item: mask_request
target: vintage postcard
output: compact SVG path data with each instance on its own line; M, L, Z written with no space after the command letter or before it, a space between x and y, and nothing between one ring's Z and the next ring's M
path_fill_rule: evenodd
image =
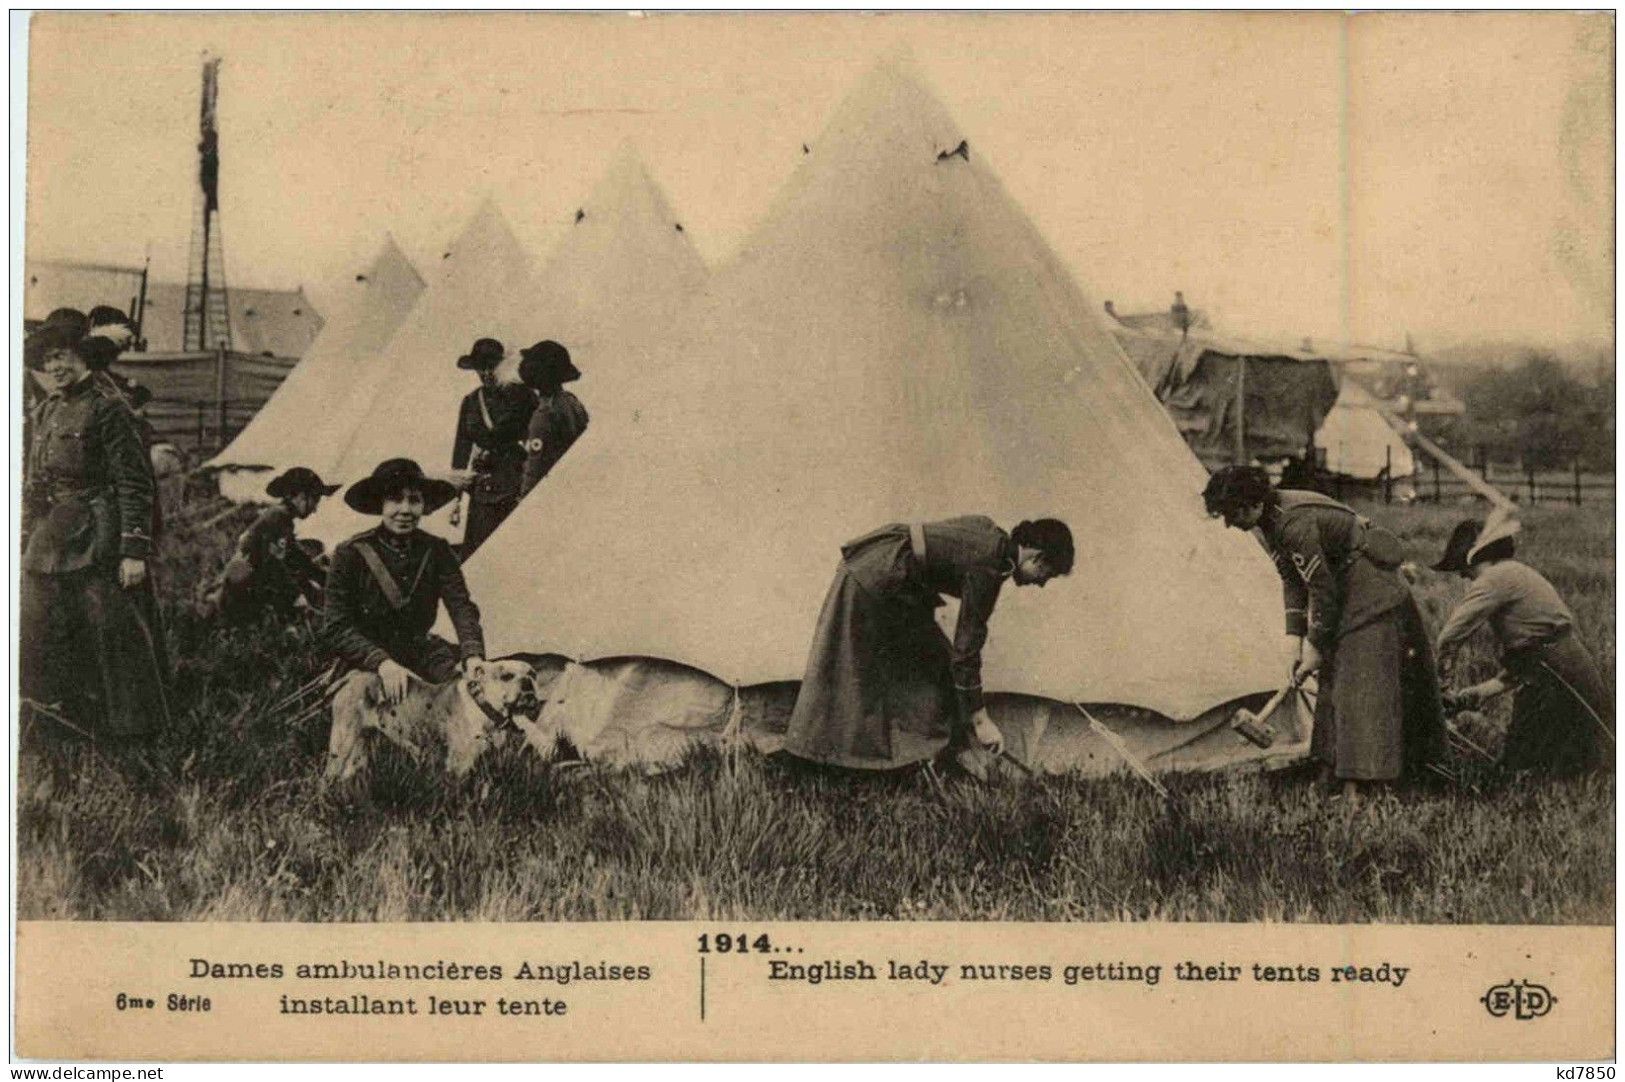
M13 252L14 521L14 1056L33 1061L1611 1061L1615 1053L1615 17L1609 13L47 13L15 19L26 46L23 250Z

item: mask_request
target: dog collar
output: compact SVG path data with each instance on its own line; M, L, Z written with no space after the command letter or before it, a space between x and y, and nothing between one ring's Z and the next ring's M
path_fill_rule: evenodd
M471 699L491 721L500 727L511 723L511 718L501 713L487 701L477 681L473 679L464 679L464 685Z

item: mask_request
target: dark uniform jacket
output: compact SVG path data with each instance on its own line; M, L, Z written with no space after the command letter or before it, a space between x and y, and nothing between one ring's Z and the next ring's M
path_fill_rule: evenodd
M544 478L588 427L589 415L579 399L568 391L561 390L540 398L530 419L524 444L525 454L522 494L527 493Z
M53 393L35 406L29 420L28 455L25 467L23 570L45 574L64 574L126 558L146 560L151 557L155 491L152 471L133 415L118 394L103 387L94 376L87 376L61 393Z
M152 459L152 449L158 441L156 431L149 418L139 411L145 390L138 383L110 370L100 370L92 374L91 378L99 382L123 401L131 412L141 439L143 456L154 476L154 496L150 536L156 544L162 533L162 506Z
M227 567L224 578L229 581L264 579L265 585L276 591L289 590L292 595L284 599L289 603L301 592L314 604L319 596L316 591L322 579L320 568L297 542L294 515L285 504L266 507L239 538L236 551ZM273 582L268 572L279 571Z
M351 667L375 671L387 657L400 662L422 648L436 619L439 604L444 603L455 628L462 658L483 656L484 649L479 610L471 598L457 558L447 540L416 530L399 543L381 526L347 539L333 551L322 630L331 650ZM393 581L402 603L398 608L367 564L362 548L374 552Z
M487 453L475 468L478 475L472 490L472 498L482 502L514 499L520 494L526 455L521 445L536 402L532 391L520 384L500 384L493 389L478 388L463 399L460 407L452 461L452 469L468 469L475 446Z
M915 555L908 525L890 525L842 546L846 567L866 590L880 596L915 600L931 608L941 606L941 594L959 598L960 607L952 643L951 672L960 707L966 717L982 707L981 653L987 639L989 622L1004 582L1014 571L1018 547L989 517L965 516L921 525L925 552L923 563ZM877 559L876 544L888 547L887 558Z
M1410 593L1395 572L1378 568L1363 557L1366 523L1352 509L1318 493L1293 490L1279 490L1279 506L1268 508L1259 524L1283 585L1287 635L1305 636L1322 654L1331 650L1340 636L1366 625L1405 601Z

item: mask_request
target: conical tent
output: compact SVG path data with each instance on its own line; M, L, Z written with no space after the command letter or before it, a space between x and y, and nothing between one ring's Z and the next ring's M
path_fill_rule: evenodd
M1402 437L1382 415L1373 396L1345 375L1338 398L1316 433L1314 444L1325 453L1324 468L1330 473L1362 481L1377 480L1389 469L1394 480L1411 478L1417 470L1412 451Z
M521 315L535 297L529 258L493 201L487 200L442 255L430 286L363 377L353 382L347 395L313 439L331 465L331 480L348 483L367 475L379 462L394 457L412 457L430 474L448 474L460 400L476 385L476 375L455 365L478 337L496 337L513 349L522 322ZM326 501L300 531L331 546L368 525L368 521L335 498ZM443 512L429 528L454 536Z
M595 400L614 400L630 385L634 387L646 376L633 353L644 339L670 323L706 281L707 268L662 191L630 144L623 145L585 201L568 209L570 224L537 275L537 302L527 317L536 334L563 342L584 374L579 392L591 411Z
M681 663L738 687L800 680L817 615L843 542L881 524L985 512L1009 529L1020 519L1052 514L1070 522L1078 543L1078 568L1043 591L1009 587L999 602L983 671L989 689L1069 702L1134 704L1182 720L1278 682L1279 585L1258 543L1205 518L1199 495L1206 475L1069 274L976 153L943 156L965 137L927 91L896 68L881 68L849 99L750 240L678 327L662 329L637 406L607 413L466 567L483 612L489 653L549 652L580 660L638 656Z
M271 474L301 464L323 473L332 470L333 460L323 458L322 449L331 447L316 436L322 419L328 417L401 325L425 289L424 282L392 237L388 237L367 270L345 285L339 306L307 353L241 433L207 465L220 468L219 484L223 496L238 502L265 501L264 486Z

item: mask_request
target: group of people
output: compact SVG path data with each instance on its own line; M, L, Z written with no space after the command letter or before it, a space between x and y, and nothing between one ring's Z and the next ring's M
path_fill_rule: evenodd
M1544 576L1514 558L1516 524L1504 515L1460 524L1435 569L1464 575L1472 584L1434 645L1399 567L1404 555L1397 538L1343 504L1317 493L1275 488L1260 468L1227 466L1211 476L1202 495L1209 514L1263 539L1282 580L1292 683L1318 678L1311 755L1343 786L1392 781L1444 759L1447 706L1476 706L1510 690L1515 702L1503 760L1511 767L1570 773L1611 762L1612 701L1567 607ZM306 603L321 610L322 640L345 668L377 673L387 699L401 699L413 678L437 684L472 672L485 658L479 613L460 565L562 457L588 424L586 410L563 386L581 376L563 346L547 340L521 351L518 385L497 378L506 350L489 338L478 340L457 366L479 374L480 385L461 402L451 467L467 477L468 518L462 551L420 527L423 518L463 496L457 484L430 476L412 459L390 459L344 491L345 503L379 523L337 546L326 568L295 537L295 524L339 488L300 466L278 475L266 489L275 500L243 535L222 579L221 610L238 615ZM106 735L142 736L165 722L164 650L147 566L159 521L145 438L122 388L105 375L122 327L74 314L54 317L28 337L24 359L50 393L29 412L20 639L23 697L74 713L74 698L96 698L88 727ZM982 699L981 657L1002 585L1037 586L1072 571L1076 556L1071 529L1056 518L1024 521L1007 531L984 516L888 525L846 543L819 619L785 743L787 753L812 763L883 770L1003 743ZM1487 622L1501 646L1504 669L1495 678L1443 695L1436 664ZM959 599L958 624L950 640L933 616L945 595ZM430 632L443 604L457 635L455 646Z
M564 387L582 377L565 346L547 339L520 351L519 382L505 382L498 373L508 356L500 340L482 337L456 361L458 369L476 372L480 385L460 402L450 468L464 483L451 488L452 497L431 508L430 513L453 499L452 526L463 522L463 500L468 505L459 557L467 560L560 460L588 427L589 415L579 399ZM326 607L329 563L295 538L295 522L313 515L321 500L338 490L307 467L295 467L272 479L265 492L276 502L264 510L240 537L235 551L210 595L221 618L234 623L249 623L268 616L282 623L300 606L317 613Z
M520 351L519 384L502 382L497 372L507 356L501 341L482 337L457 361L459 368L477 372L481 385L465 397L460 405L451 467L457 471L473 469L461 553L465 559L473 554L516 506L550 471L588 427L589 415L577 397L563 388L581 376L564 345L546 339Z
M1311 752L1329 778L1339 779L1348 793L1362 783L1388 782L1440 763L1446 748L1445 707L1477 707L1510 690L1515 698L1501 761L1510 768L1571 774L1612 763L1612 705L1600 673L1579 633L1572 613L1547 579L1515 558L1516 521L1504 512L1458 524L1434 570L1458 574L1472 581L1466 596L1449 616L1434 648L1410 589L1398 571L1404 555L1397 538L1337 501L1313 492L1272 488L1263 469L1232 465L1211 475L1203 494L1207 511L1233 528L1259 532L1271 555L1283 585L1286 629L1295 644L1291 681L1318 678ZM1492 679L1444 695L1434 657L1449 661L1475 631L1488 624L1501 652L1503 671Z

